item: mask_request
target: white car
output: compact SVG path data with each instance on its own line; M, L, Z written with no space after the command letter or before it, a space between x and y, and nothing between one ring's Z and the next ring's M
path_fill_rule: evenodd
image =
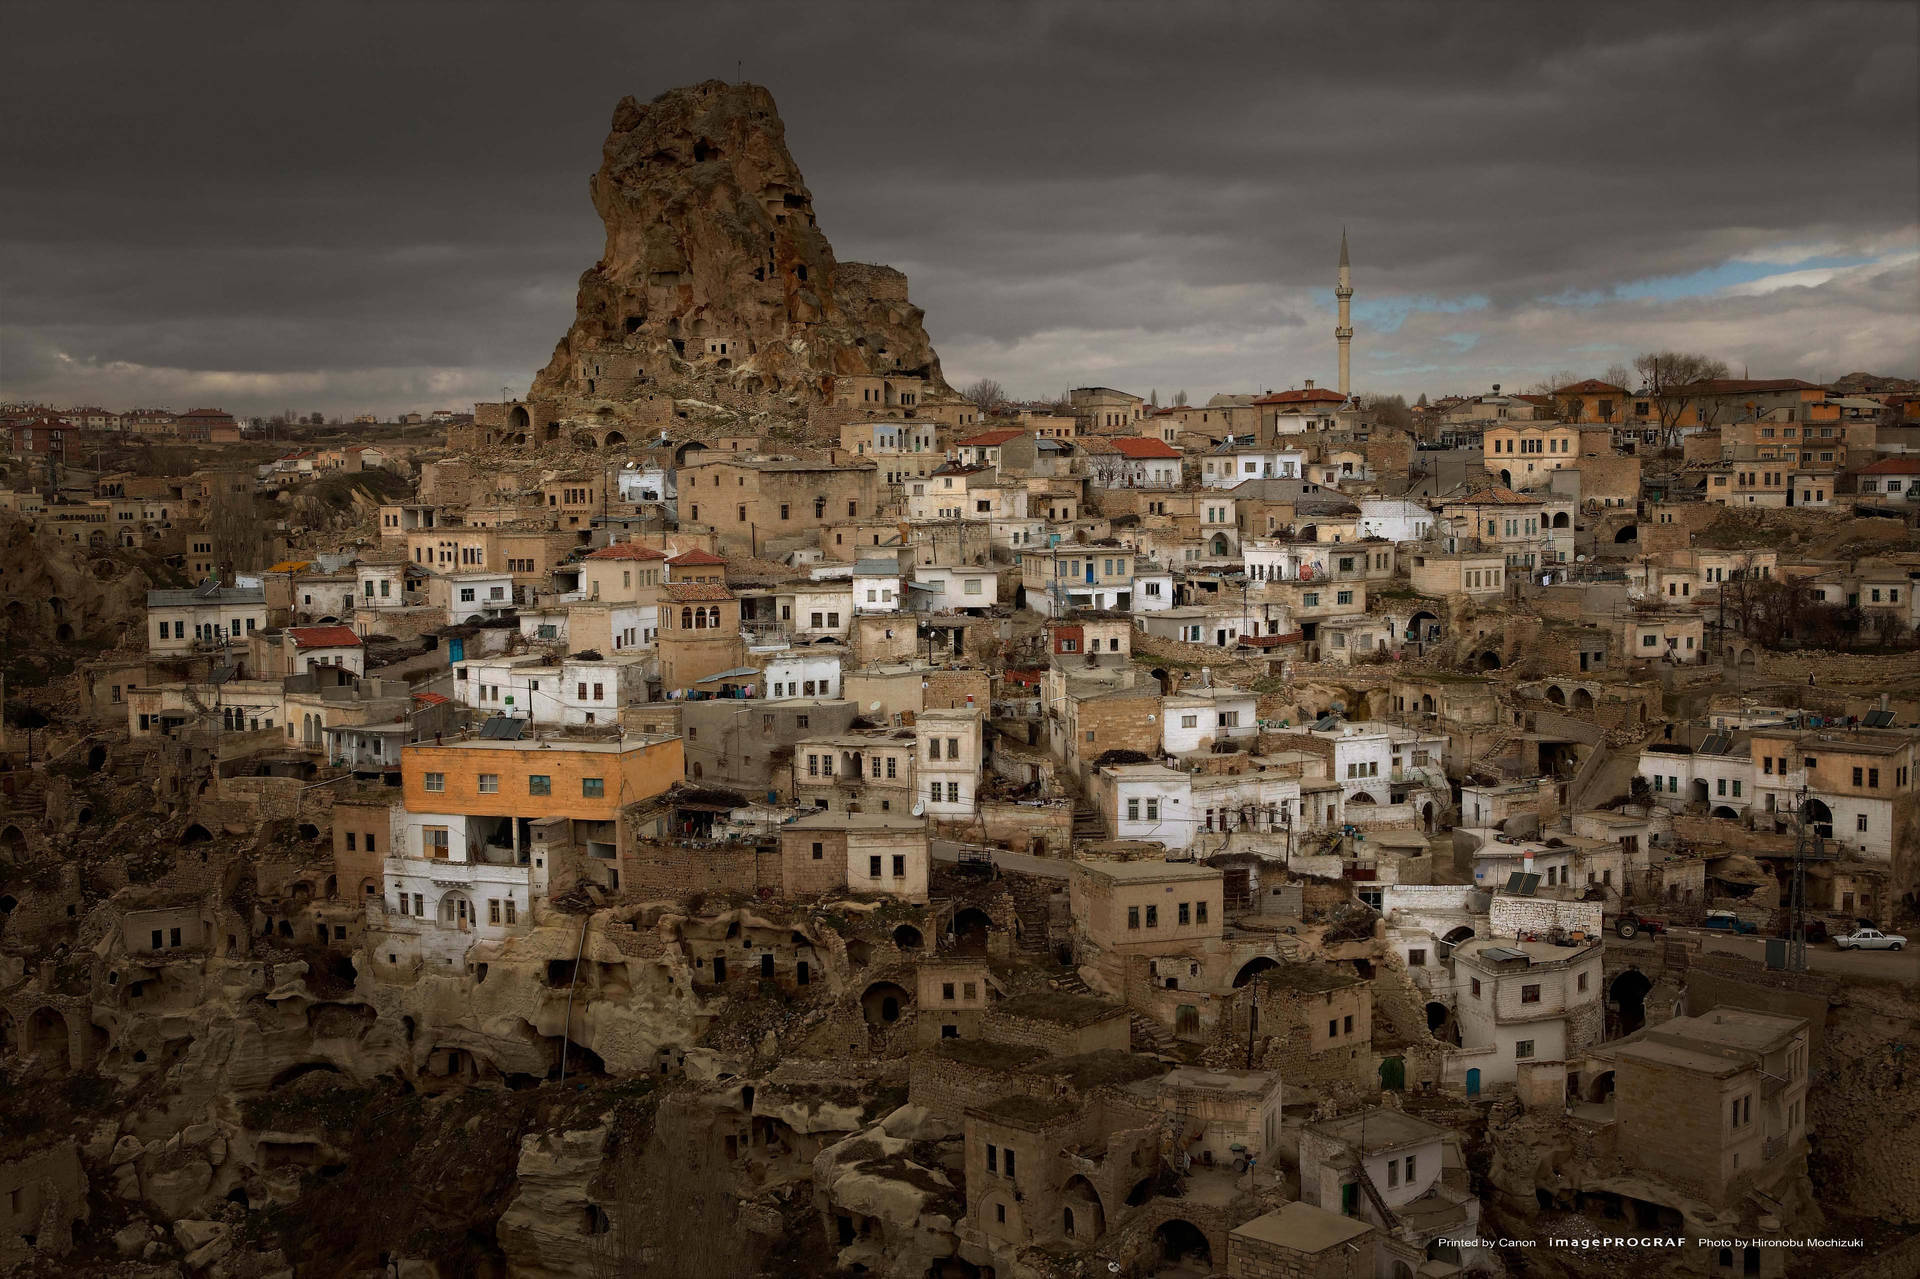
M1850 933L1836 935L1833 939L1840 950L1861 949L1881 949L1898 951L1902 949L1907 939L1900 935L1886 934L1875 928L1863 928Z

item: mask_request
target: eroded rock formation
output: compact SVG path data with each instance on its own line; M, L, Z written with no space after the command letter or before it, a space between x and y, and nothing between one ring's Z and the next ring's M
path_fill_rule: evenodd
M839 262L815 219L810 194L786 144L783 125L770 93L761 86L710 81L662 94L645 105L627 97L617 106L590 193L607 231L603 258L580 277L576 320L534 382L531 397L561 416L650 426L672 420L675 402L794 417L832 398L836 379L849 375L917 374L944 390L940 366L902 273L884 266Z

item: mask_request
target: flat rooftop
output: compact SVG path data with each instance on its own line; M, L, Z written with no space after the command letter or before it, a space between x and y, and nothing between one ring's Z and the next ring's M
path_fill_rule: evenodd
M1166 1074L1162 1080L1163 1086L1170 1089L1179 1088L1222 1093L1237 1093L1255 1096L1264 1095L1279 1082L1274 1072L1246 1070L1219 1070L1194 1067L1180 1067Z
M1648 1029L1639 1039L1621 1045L1620 1056L1716 1074L1730 1073L1753 1064L1767 1052L1782 1046L1805 1026L1805 1020L1738 1008L1722 1008L1697 1016L1677 1018Z
M1162 861L1142 860L1121 862L1079 862L1078 866L1085 872L1125 883L1188 882L1204 880L1221 881L1224 877L1221 870L1188 862L1174 863Z
M659 745L679 739L674 735L629 733L623 738L574 738L560 735L542 726L543 740L528 737L515 740L508 740L474 737L450 741L409 743L406 749L434 749L518 750L522 751L561 750L577 752L617 754Z
M816 830L833 829L903 831L909 830L924 831L925 820L905 814L879 813L841 813L823 812L818 814L801 818L789 824L786 829Z
M1272 987L1299 993L1323 993L1361 984L1359 977L1351 971L1329 964L1313 963L1281 964L1262 972L1257 979Z
M1313 1130L1370 1154L1438 1141L1447 1131L1439 1126L1403 1112L1381 1108L1375 1108L1336 1119L1308 1125Z
M1070 1119L1079 1111L1079 1105L1067 1102L1043 1099L1021 1094L1016 1094L1001 1098L974 1112L990 1121L1020 1128L1039 1129L1053 1126Z
M1096 1024L1116 1016L1126 1016L1126 1009L1121 1005L1094 998L1059 992L1033 992L1001 1000L991 1008L992 1013L1043 1021L1065 1026L1082 1027Z
M1467 939L1454 947L1451 953L1457 959L1475 960L1484 965L1496 965L1519 955L1524 955L1531 966L1556 963L1584 957L1596 942L1590 941L1586 945L1560 946L1545 941L1522 941L1514 939L1493 937L1477 937Z
M1302 1202L1294 1202L1245 1223L1231 1231L1231 1236L1262 1242L1305 1253L1319 1253L1348 1242L1372 1231L1373 1227L1361 1220L1336 1213Z

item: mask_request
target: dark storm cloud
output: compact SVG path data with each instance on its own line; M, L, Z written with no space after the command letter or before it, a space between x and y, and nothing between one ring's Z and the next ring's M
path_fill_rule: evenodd
M6 27L17 55L0 90L10 197L0 215L0 394L111 403L218 398L233 408L438 408L528 382L570 319L573 284L601 247L586 188L614 101L703 78L743 75L773 88L824 227L842 258L888 261L907 270L949 371L1041 393L1084 380L1209 391L1330 375L1329 288L1340 226L1351 228L1362 307L1355 369L1363 386L1432 391L1605 364L1634 348L1692 339L1759 373L1913 372L1920 361L1914 257L1920 195L1916 9L1907 5L1571 6L1510 5L825 4L800 5L450 4L15 6ZM1654 297L1614 298L1612 289L1757 260L1838 270L1747 293L1653 286Z

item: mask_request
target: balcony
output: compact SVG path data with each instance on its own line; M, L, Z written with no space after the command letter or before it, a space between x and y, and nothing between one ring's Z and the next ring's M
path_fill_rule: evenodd
M1772 1161L1785 1153L1788 1145L1788 1140L1785 1134L1766 1138L1763 1150L1763 1158L1767 1161Z

